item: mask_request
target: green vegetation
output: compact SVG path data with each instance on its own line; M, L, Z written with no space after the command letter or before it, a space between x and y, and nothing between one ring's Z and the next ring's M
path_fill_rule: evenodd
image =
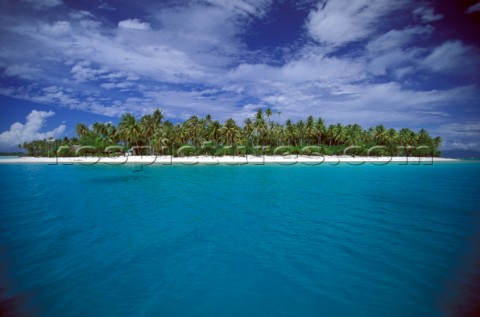
M399 156L440 156L439 147L441 143L441 137L432 138L426 130L422 129L417 133L407 128L397 130L380 125L366 129L357 124L343 125L339 123L326 126L322 118L309 117L305 120L294 122L288 118L283 125L271 119L273 113L271 109L259 109L253 118L246 118L241 126L232 118L227 119L223 124L208 115L204 118L193 116L181 123L174 124L164 118L162 112L157 109L151 114L142 116L139 120L130 114L123 115L117 126L109 123L94 123L90 129L85 123L77 123L76 130L77 137L73 138L42 140L33 141L19 146L25 149L30 156L70 156L99 155L103 156L123 154L130 149L136 155L171 155L178 156L201 155L234 155L257 154L282 155L291 154L314 155L342 155Z

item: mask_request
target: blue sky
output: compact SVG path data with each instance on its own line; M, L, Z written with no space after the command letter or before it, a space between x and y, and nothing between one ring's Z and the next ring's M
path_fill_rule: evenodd
M443 149L480 149L480 1L357 0L299 1L271 0L133 1L79 0L0 0L0 151L14 149L16 144L37 138L73 136L76 122L117 122L120 116L127 112L140 116L160 107L171 121L179 122L193 115L204 116L208 114L222 121L231 116L240 123L261 107L281 112L280 120L305 118L310 115L323 117L327 123L360 123L364 128L380 124L396 128L408 127L417 130L423 127L444 139Z

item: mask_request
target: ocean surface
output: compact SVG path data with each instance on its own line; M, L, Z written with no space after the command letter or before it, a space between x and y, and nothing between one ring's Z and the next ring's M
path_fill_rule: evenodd
M361 165L281 166L277 165L257 166L131 166L0 165L0 306L3 316L280 316L473 316L480 302L480 166L478 162L436 163L432 165Z

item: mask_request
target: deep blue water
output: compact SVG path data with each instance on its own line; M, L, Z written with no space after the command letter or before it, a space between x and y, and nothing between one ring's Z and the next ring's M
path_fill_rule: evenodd
M132 166L90 166L0 165L2 184L0 188L0 297L3 312L29 313L33 316L377 316L459 316L463 313L472 313L480 301L479 289L480 281L480 163L435 163L430 166L369 165L309 166L150 166L137 173Z

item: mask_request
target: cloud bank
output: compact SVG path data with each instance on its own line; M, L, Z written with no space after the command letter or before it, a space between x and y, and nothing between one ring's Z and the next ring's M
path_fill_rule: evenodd
M123 10L121 3L105 5L102 1L88 11L70 7L60 0L24 1L31 8L20 15L14 7L1 14L0 30L2 34L0 56L0 94L5 97L118 118L127 111L140 116L160 106L172 121L184 119L194 114L201 115L211 114L222 121L231 116L240 122L259 107L270 107L295 121L308 115L323 116L328 123L346 123L357 122L365 126L387 122L395 127L432 128L448 124L464 124L479 116L475 101L480 96L478 79L474 72L479 66L479 47L442 29L447 13L441 12L430 2L375 0L300 1L294 6L287 2L242 0L228 1L218 0L137 4ZM291 25L291 14L282 23L287 27L278 34L292 30L296 32L295 40L269 45L274 31L267 27L280 19L277 9L284 3L290 4L289 13L301 15L302 19L297 26ZM462 10L476 15L476 5ZM449 137L450 130L442 130L443 136ZM261 41L251 41L252 34Z
M52 111L41 111L33 110L27 115L25 123L16 122L12 124L9 130L5 131L0 134L0 148L9 148L16 147L17 145L36 140L61 137L67 127L64 124L60 125L54 129L46 132L41 132L46 122L47 118L51 117L56 114Z

